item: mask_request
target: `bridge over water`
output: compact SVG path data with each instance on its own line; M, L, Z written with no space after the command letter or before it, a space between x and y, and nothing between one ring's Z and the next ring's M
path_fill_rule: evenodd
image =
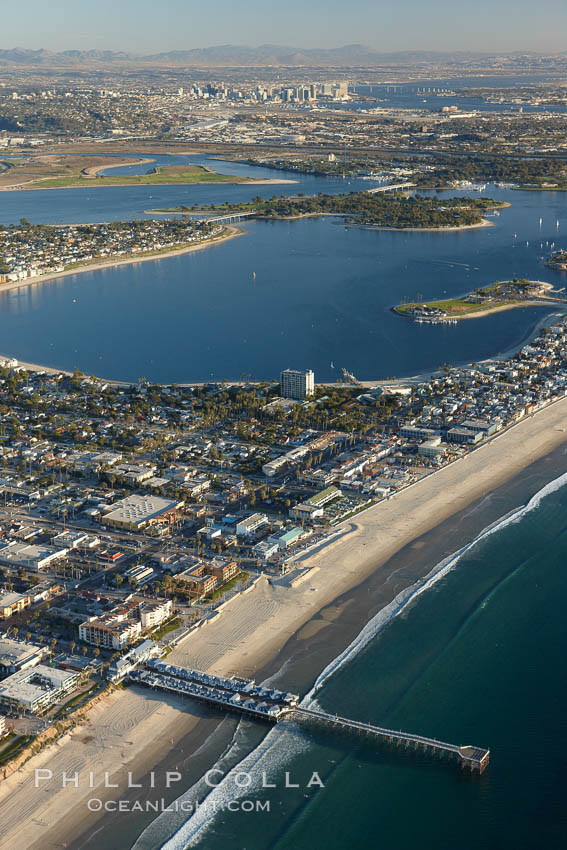
M392 184L372 188L364 191L370 194L380 193L403 190L404 189L414 188L416 184L411 182L404 182L406 183Z
M232 223L243 219L255 217L258 212L255 210L244 212L238 212L228 213L224 215L202 215L208 222L217 223Z

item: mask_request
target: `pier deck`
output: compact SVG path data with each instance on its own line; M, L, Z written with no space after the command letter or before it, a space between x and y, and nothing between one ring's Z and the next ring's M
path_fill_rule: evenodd
M359 721L348 719L318 711L311 710L297 706L286 712L286 718L302 722L355 733L410 749L419 750L434 755L454 758L461 766L482 773L489 763L490 750L469 745L459 746L423 736L379 727Z
M288 719L305 725L352 733L392 745L454 760L463 768L482 773L489 763L490 750L469 745L459 746L423 736L375 726L371 724L301 707L296 695L256 685L253 681L234 677L230 679L210 675L193 670L170 665L162 661L154 660L145 665L146 669L133 670L129 674L130 682L200 700L213 707L274 723Z

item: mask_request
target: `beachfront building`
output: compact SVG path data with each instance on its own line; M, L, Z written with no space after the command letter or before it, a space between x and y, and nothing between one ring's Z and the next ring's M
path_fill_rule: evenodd
M306 534L304 530L298 527L293 527L278 535L272 535L268 538L270 542L275 544L279 550L284 550L291 547L301 540Z
M289 513L290 517L297 520L311 520L324 516L324 507L312 505L306 502L307 503L300 503L290 508Z
M323 516L325 506L334 500L342 496L342 491L337 487L333 485L326 488L303 502L291 508L289 512L291 518L303 520L309 520Z
M160 625L172 616L173 612L173 602L170 600L144 600L139 605L139 612L141 624L143 630L153 629Z
M121 650L133 643L141 636L142 632L155 628L171 617L173 612L173 604L172 600L156 599L149 600L145 599L129 600L129 602L116 606L99 617L93 617L79 625L79 638L84 642L109 649Z
M241 571L236 561L232 560L225 560L221 558L214 558L208 562L208 567L213 575L221 585L229 581L238 575Z
M218 584L218 579L213 575L208 562L201 561L200 561L177 575L177 579L183 582L196 598L201 598L214 590Z
M253 551L255 557L262 562L266 562L276 555L279 549L278 544L274 542L272 542L271 539L261 541L254 546Z
M285 398L300 400L310 396L314 395L314 374L312 370L304 371L300 370L286 369L280 373L280 395Z
M79 680L79 674L72 671L64 670L39 664L29 669L20 670L7 678L0 683L0 704L9 710L26 711L36 714L40 714L59 701L64 696L75 688Z
M111 663L108 668L106 677L113 682L119 682L139 664L143 663L153 658L160 657L162 651L157 643L152 640L147 639L134 648Z
M447 440L456 443L475 444L479 442L483 439L484 435L481 431L475 431L471 429L463 427L455 427L448 430L447 435Z
M441 444L441 436L436 436L423 442L418 448L418 453L421 457L432 458L446 455L446 446Z
M167 522L175 520L178 510L185 502L174 499L169 499L148 495L133 494L109 506L100 519L101 523L105 526L133 531L139 531L156 523Z
M133 601L115 608L100 617L93 617L79 625L79 637L81 641L106 648L120 650L131 644L142 634L142 624L139 617L138 604Z

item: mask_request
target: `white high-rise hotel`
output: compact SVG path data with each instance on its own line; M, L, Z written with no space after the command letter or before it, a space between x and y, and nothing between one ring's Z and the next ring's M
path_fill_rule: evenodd
M305 398L314 394L314 374L312 370L303 371L297 370L287 369L281 372L280 379L280 393L284 398L299 399Z

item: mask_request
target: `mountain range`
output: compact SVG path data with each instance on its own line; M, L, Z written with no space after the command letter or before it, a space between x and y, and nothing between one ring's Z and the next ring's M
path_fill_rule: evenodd
M428 51L380 52L361 44L355 44L329 49L307 49L267 44L256 47L229 45L223 45L142 55L121 51L99 50L69 50L55 52L44 49L33 50L18 48L0 50L0 66L45 66L50 67L121 64L144 66L224 66L228 67L245 66L357 66L402 65L437 62L463 64L479 59L490 60L490 55L479 53L447 53Z

